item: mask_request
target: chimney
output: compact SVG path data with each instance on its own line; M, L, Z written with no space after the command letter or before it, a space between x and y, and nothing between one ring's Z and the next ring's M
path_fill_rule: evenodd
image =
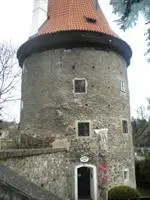
M33 0L33 8L32 23L32 27L31 34L33 35L37 33L39 28L44 22L47 18L48 2L48 0Z

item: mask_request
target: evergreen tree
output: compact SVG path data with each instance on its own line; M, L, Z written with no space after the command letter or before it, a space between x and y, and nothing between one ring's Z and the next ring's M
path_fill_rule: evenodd
M127 28L135 26L137 23L139 15L142 14L145 19L145 23L149 25L150 25L150 0L110 0L110 3L113 7L113 12L118 15L118 19L117 22L121 29L125 31ZM150 28L147 28L146 37L146 39L148 43L148 48L147 53L150 53Z

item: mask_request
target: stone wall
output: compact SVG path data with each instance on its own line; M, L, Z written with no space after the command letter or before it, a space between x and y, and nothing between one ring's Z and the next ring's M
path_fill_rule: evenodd
M39 186L46 189L47 190L53 192L53 194L57 194L61 199L67 199L68 193L67 188L67 184L68 170L67 163L69 162L65 154L61 153L55 153L53 154L41 155L29 157L16 158L8 159L3 162L2 160L0 164L4 164L8 167L9 167L14 171L25 178L26 179L33 182Z
M28 200L30 199L18 193L10 188L7 187L1 184L0 185L0 199L3 200ZM30 200L32 200L31 198Z
M46 154L35 155L27 156L26 154L20 158L20 154L16 153L16 157L12 158L8 157L8 158L2 154L3 158L0 163L5 165L10 168L17 173L17 174L43 188L51 192L61 199L66 200L74 200L75 192L75 169L78 165L83 166L90 165L95 166L97 170L99 168L99 162L97 154L98 150L96 146L90 151L86 149L89 145L89 141L84 141L84 143L87 145L83 146L83 141L79 143L81 144L81 151L75 152L62 152ZM106 191L105 192L106 187L99 184L98 181L97 190L97 195L100 197L97 199L105 199ZM85 155L89 157L89 161L85 164L81 163L80 158ZM97 171L97 181L100 177L100 174L98 170ZM94 143L90 145L94 145L95 143L94 139L90 143ZM104 193L103 196L100 194ZM104 162L103 160L100 161Z
M0 199L3 200L45 200L61 200L56 195L48 191L32 182L26 179L28 178L20 176L15 171L5 165L0 164Z
M74 200L75 190L75 168L80 165L84 166L89 165L96 166L97 175L97 190L98 200L105 199L106 197L106 193L108 186L109 182L109 188L116 185L125 184L135 187L134 182L132 171L134 172L133 166L131 161L126 158L118 159L122 156L115 157L110 163L109 159L106 159L106 152L105 152L99 148L97 139L96 137L89 141L83 140L77 143L80 147L77 151L77 145L75 149L75 140L73 145L69 152L59 152L36 155L27 156L27 155L21 157L11 158L4 157L0 163L5 165L13 170L26 179L33 182L39 186L53 193L63 200ZM129 167L130 173L130 177L128 181L124 183L123 176L123 167ZM81 163L80 158L83 156L88 156L89 160L86 164ZM106 179L104 179L108 177L108 183ZM105 169L101 170L103 166ZM109 170L108 172L107 167Z

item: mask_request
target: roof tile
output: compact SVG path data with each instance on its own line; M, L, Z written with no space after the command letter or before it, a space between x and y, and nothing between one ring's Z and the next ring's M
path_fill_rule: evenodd
M98 32L113 36L118 37L112 30L109 25L100 7L96 8L96 4L95 1L97 0L49 0L48 10L48 14L49 18L48 19L39 29L38 34L41 35L45 34L58 32L63 31L67 31L78 30L83 31L81 30L87 31L91 31ZM90 18L96 20L96 23L91 23L87 22L86 18Z

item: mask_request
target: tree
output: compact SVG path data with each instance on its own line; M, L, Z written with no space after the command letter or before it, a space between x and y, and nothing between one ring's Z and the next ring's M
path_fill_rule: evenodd
M21 79L21 71L17 65L16 56L16 48L10 43L12 42L6 43L8 42L1 42L0 45L0 118L2 119L5 112L4 109L5 105L9 102L15 101L20 99L21 98L17 96L17 89Z
M149 113L148 110L149 112L148 107L149 105L146 107L142 105L137 108L138 119L147 121L149 118Z
M132 128L133 138L134 146L138 147L142 146L145 147L149 147L150 145L150 112L149 114L150 101L148 97L147 99L147 106L139 106L139 108L137 110L137 114L138 114L137 118L132 118L131 122Z
M121 29L125 31L127 28L135 26L138 20L139 15L142 14L145 19L145 23L148 25L150 25L150 0L110 0L110 3L113 7L113 12L118 15L118 19L117 22L119 25ZM150 53L150 28L147 28L146 37L146 39L148 43L148 48L147 53Z

